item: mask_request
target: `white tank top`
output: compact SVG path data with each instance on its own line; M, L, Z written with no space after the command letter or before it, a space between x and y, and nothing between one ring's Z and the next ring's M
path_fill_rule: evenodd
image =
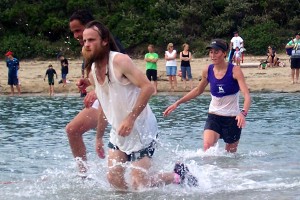
M140 89L129 81L129 79L127 83L123 83L118 80L115 75L114 69L113 62L115 55L119 53L111 51L109 55L108 72L110 81L108 81L107 75L104 82L102 85L97 81L95 70L95 66L93 62L91 73L95 81L95 90L100 103L106 117L109 123L112 127L110 133L110 142L115 145L118 146L121 151L127 154L138 151L149 146L150 143L156 138L157 132L157 122L155 117L149 105L148 104L137 118L134 124L134 126L129 136L123 137L118 135L116 131L125 117L131 112L140 93Z
M174 60L170 60L166 61L166 66L177 66L176 59L172 59ZM165 51L165 53L168 57L172 57L176 54L176 50L173 50L171 54L169 51Z
M224 116L236 116L240 113L239 104L239 92L236 93L232 95L229 95L221 97L218 97L211 95L212 98L209 107L209 113L213 113L214 114Z

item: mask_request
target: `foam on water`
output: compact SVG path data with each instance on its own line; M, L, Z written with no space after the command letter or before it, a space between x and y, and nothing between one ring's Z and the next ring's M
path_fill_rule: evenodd
M224 149L224 143L221 141L214 147L205 152L202 149L202 131L205 120L205 111L210 99L203 97L200 101L196 101L183 105L179 111L168 118L161 117L161 110L174 101L177 97L155 97L152 101L152 107L158 119L160 131L158 145L153 158L153 166L150 173L169 172L173 170L175 162L180 161L186 164L199 181L199 187L191 188L172 184L158 188L145 189L141 191L118 192L111 188L106 178L107 168L107 158L103 160L99 159L94 150L94 131L87 133L84 137L88 150L88 179L82 180L78 175L76 164L72 157L64 129L65 124L82 108L81 99L60 97L50 98L34 98L0 99L3 109L0 118L0 150L2 154L0 158L0 198L19 200L28 199L154 199L267 199L297 199L300 191L300 173L299 146L297 142L300 138L300 123L297 119L300 108L295 108L294 104L300 100L299 96L293 96L282 98L276 95L271 96L274 101L270 101L270 95L254 96L252 109L249 114L247 128L243 131L238 151L234 154L227 153ZM271 113L268 109L274 109L277 105L279 112ZM130 182L129 169L126 173L126 178ZM282 116L286 117L288 121L283 121ZM106 134L105 143L109 140ZM292 107L294 112L290 112ZM288 122L292 121L293 125ZM130 168L130 164L126 165Z

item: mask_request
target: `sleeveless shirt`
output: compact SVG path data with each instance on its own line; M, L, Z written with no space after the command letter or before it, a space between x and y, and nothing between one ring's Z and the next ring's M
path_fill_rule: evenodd
M234 65L230 63L228 63L228 67L226 72L223 78L219 79L216 78L213 70L214 66L213 64L209 65L208 71L208 75L207 79L210 84L210 90L212 99L210 103L209 109L209 113L213 113L218 115L227 116L235 116L240 112L239 107L239 91L240 89L237 81L233 77L233 69Z
M186 61L182 60L181 62L181 66L185 67L189 67L190 65L190 61ZM183 51L181 53L182 57L187 57L188 59L189 55L189 51L187 55L184 54Z
M148 103L144 109L137 118L134 124L133 128L131 132L128 136L124 137L120 136L117 131L121 123L132 110L135 104L140 93L140 89L129 81L129 80L125 83L120 82L115 75L113 62L115 55L119 53L117 52L110 51L109 57L108 70L110 82L106 76L104 83L101 85L97 80L94 63L93 63L91 72L93 77L95 81L95 90L101 106L106 117L108 121L111 126L110 137L110 142L115 145L118 146L121 151L127 154L138 151L147 147L156 138L157 132L157 122L155 117Z

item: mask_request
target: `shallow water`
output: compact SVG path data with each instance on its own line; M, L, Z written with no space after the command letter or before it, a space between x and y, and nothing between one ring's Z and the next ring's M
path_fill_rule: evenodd
M234 154L224 153L224 144L221 140L218 145L206 152L202 152L202 130L205 122L210 96L204 96L183 105L167 118L163 118L161 114L166 107L176 100L180 96L157 96L152 98L150 104L158 119L159 127L159 144L153 159L153 172L171 171L177 160L186 162L191 170L198 178L201 185L197 188L190 188L173 185L136 192L117 192L111 189L105 177L107 169L105 160L98 159L94 150L94 139L95 131L89 131L84 137L88 149L89 179L84 181L77 177L77 169L70 150L64 128L83 106L79 97L0 97L0 153L0 199L45 199L49 200L58 199L191 199L299 199L300 189L300 129L299 108L300 94L257 94L252 96L253 101L250 112L247 118L247 127L243 130L238 153ZM104 141L107 141L107 133Z

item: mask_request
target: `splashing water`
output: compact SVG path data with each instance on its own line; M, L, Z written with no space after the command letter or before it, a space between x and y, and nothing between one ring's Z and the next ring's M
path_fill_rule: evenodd
M210 97L204 96L189 103L184 104L167 118L161 116L164 109L179 97L173 96L157 96L152 98L150 104L158 119L159 129L158 145L153 158L152 173L173 171L174 162L181 161L188 165L189 169L199 179L199 187L193 188L170 185L158 188L145 189L141 191L118 192L111 188L106 178L107 168L107 159L102 160L98 158L94 150L94 141L95 131L90 131L83 136L88 150L88 168L87 178L83 179L78 176L76 163L72 155L64 129L65 125L82 109L82 99L75 97L0 97L2 108L0 118L0 150L2 154L0 158L0 198L7 199L129 199L291 199L297 199L300 192L300 165L299 154L300 148L297 142L300 138L299 107L295 107L295 103L300 101L299 95L293 94L261 94L253 96L253 103L247 119L247 125L242 134L238 151L235 155L227 153L224 149L224 144L221 139L216 145L205 152L202 149L202 132ZM130 182L129 169L126 173L126 178ZM106 144L108 140L108 131L104 139ZM129 168L131 164L126 164Z

